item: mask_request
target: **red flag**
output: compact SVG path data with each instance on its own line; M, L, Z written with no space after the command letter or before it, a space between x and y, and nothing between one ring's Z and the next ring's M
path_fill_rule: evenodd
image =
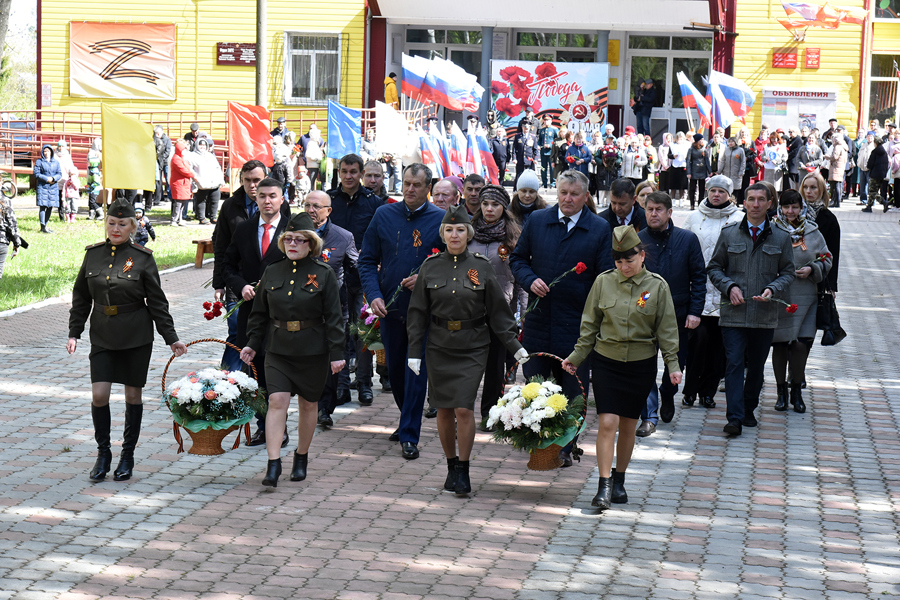
M228 144L231 168L239 168L249 160L259 160L267 165L273 165L273 160L270 130L270 113L266 108L257 106L247 106L229 101L228 106Z

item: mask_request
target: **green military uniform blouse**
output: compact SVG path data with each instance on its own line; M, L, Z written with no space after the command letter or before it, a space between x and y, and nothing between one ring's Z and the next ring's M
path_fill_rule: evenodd
M288 356L328 355L331 361L343 360L344 332L339 295L339 289L334 271L323 262L308 256L300 260L282 259L266 268L258 285L247 327L248 346L259 352L268 327L267 353Z
M670 373L681 372L678 360L679 338L674 306L668 285L663 278L644 269L632 278L626 278L616 269L604 272L595 279L584 308L579 339L568 360L577 367L586 359L592 349L603 356L616 361L627 362L649 359L657 354L657 344Z
M75 280L69 323L69 338L80 338L89 315L91 320L90 335L91 344L105 349L120 350L142 346L153 342L153 322L168 346L178 341L166 296L162 289L158 270L151 250L129 242L117 246L108 241L87 247L83 263ZM135 304L146 304L135 310Z
M407 314L408 346L408 358L413 359L421 358L423 340L427 331L429 345L445 348L458 349L486 347L490 344L490 333L487 325L507 348L514 353L522 347L517 338L517 327L508 303L489 260L481 255L466 251L458 256L443 252L428 258L420 269ZM449 321L465 321L486 318L486 323L476 327L452 330L445 326L434 325L431 320L432 316Z

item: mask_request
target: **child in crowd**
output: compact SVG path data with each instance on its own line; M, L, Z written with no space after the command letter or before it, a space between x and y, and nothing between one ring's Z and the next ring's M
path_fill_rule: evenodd
M298 204L302 206L305 199L311 190L311 183L308 174L307 168L303 165L299 165L297 171L297 175L294 180L294 184L296 192L296 199Z
M156 235L153 227L148 217L145 216L144 211L144 207L142 203L138 202L135 205L135 217L138 223L137 229L135 232L135 237L134 242L139 245L146 246L150 238L155 242Z

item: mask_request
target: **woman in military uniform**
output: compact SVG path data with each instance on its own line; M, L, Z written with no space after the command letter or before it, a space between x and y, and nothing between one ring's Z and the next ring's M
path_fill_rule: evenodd
M293 215L277 245L287 256L266 268L258 285L247 327L248 342L241 352L241 359L249 365L260 348L268 329L268 342L264 367L269 395L269 405L266 417L266 444L269 461L262 485L276 487L282 471L280 452L291 395L299 396L298 446L293 458L291 481L303 481L307 476L308 452L317 422L317 407L329 373L338 373L343 367L344 332L337 280L331 268L315 258L321 254L322 241L315 233L315 226L308 213Z
M604 272L597 277L587 299L581 321L581 335L573 351L563 363L563 368L574 375L578 366L590 356L594 392L599 420L596 451L600 475L599 489L591 504L603 510L608 509L611 503L627 503L624 485L625 473L633 450L637 423L657 375L657 348L661 349L673 385L679 385L682 375L678 359L679 339L674 307L669 287L663 278L646 270L640 240L632 226L615 227L612 246L616 269ZM615 445L616 468L611 471Z
M106 220L107 241L87 247L84 260L74 285L67 350L72 355L90 314L90 364L92 387L92 413L98 456L89 476L92 482L104 480L111 464L109 399L112 383L123 383L126 403L124 437L119 465L114 472L114 480L121 481L131 478L134 462L133 453L139 437L143 410L141 395L146 382L153 341L153 323L176 357L186 353L186 347L178 338L151 250L132 243L137 226L134 209L130 202L122 200L111 205Z
M429 340L425 349L432 406L438 409L437 423L440 439L447 460L448 474L443 489L467 495L471 490L469 474L469 461L475 437L474 402L487 363L491 330L521 364L527 360L527 354L517 339L517 329L508 301L487 258L469 252L467 248L475 233L465 206L449 207L441 225L440 234L448 250L425 260L418 274L407 315L409 368L418 375L426 333Z

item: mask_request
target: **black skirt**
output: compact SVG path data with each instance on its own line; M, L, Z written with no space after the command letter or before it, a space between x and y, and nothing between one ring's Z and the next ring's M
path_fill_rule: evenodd
M146 384L148 370L151 357L153 342L142 346L121 350L110 350L92 344L90 356L91 383L100 382L119 383L130 387L143 388Z
M621 362L603 356L596 352L591 352L591 376L596 405L598 414L609 413L632 419L639 419L643 410L646 406L648 397L655 384L658 371L656 355L644 360Z
M668 186L670 190L686 190L688 186L686 167L670 167L669 171Z
M321 397L330 372L330 362L327 354L304 356L285 356L266 352L264 364L267 390L269 394L284 392L301 397L308 402L318 402Z

